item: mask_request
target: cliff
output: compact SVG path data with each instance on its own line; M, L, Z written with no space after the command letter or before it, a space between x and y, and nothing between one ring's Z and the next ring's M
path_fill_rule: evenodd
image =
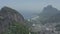
M1 34L1 32L7 31L7 29L13 22L14 21L15 21L21 24L24 24L24 19L22 15L17 11L11 8L4 6L6 7L3 7L0 11L0 34Z

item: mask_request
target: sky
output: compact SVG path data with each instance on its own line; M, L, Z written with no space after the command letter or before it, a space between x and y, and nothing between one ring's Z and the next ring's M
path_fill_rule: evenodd
M43 7L46 7L47 5L51 5L60 10L60 0L0 0L0 8L4 7L2 6L7 6L17 10L28 10L37 11L43 9Z
M60 10L60 0L0 0L0 9L5 6L12 8L20 12L24 17L29 18L32 16L33 16L34 12L36 15L36 13L40 13L43 9L45 7L49 5L51 5L56 8Z

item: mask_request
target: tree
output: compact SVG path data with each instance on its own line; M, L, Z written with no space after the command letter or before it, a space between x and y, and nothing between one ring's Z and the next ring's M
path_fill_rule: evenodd
M5 34L29 34L28 28L25 26L19 23L15 22L13 22L8 29L8 31L6 32L3 33Z

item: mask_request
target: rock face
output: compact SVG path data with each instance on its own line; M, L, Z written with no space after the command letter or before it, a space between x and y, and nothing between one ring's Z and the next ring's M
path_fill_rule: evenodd
M24 24L24 18L23 17L20 13L15 10L8 7L4 7L0 10L0 34L1 34L1 32L6 31L9 26L12 22L13 21L15 21L19 23Z
M60 20L59 16L60 18L60 10L59 10L55 8L50 5L46 6L48 7L44 7L44 8L40 14L39 13L40 19L39 18L40 22L45 23L53 23L53 21L56 22ZM58 15L58 16L57 17L57 15ZM56 18L55 19L55 17L56 17ZM57 19L58 19L58 20L57 21Z

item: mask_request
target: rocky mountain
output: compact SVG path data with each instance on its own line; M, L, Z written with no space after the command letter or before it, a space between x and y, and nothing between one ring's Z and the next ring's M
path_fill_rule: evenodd
M11 25L13 21L15 21L21 24L24 24L24 19L22 15L20 13L13 9L5 6L6 7L3 7L0 11L0 34L1 34L1 32L7 31L7 28Z
M58 22L60 18L57 17L60 17L60 11L59 10L55 8L50 5L46 6L48 7L44 7L44 8L40 14L39 15L40 17L39 18L40 22L44 23L48 22L49 23L55 21L56 22L57 20Z
M50 22L48 23L60 23L60 13L57 14L52 16L45 21L46 23Z
M35 23L41 23L39 24L43 23L41 24L51 23L55 23L60 22L59 19L60 21L60 10L59 10L55 8L51 5L46 6L48 7L44 7L40 14L38 16L40 17L36 18L34 16L32 20L36 21L33 23L37 22Z

